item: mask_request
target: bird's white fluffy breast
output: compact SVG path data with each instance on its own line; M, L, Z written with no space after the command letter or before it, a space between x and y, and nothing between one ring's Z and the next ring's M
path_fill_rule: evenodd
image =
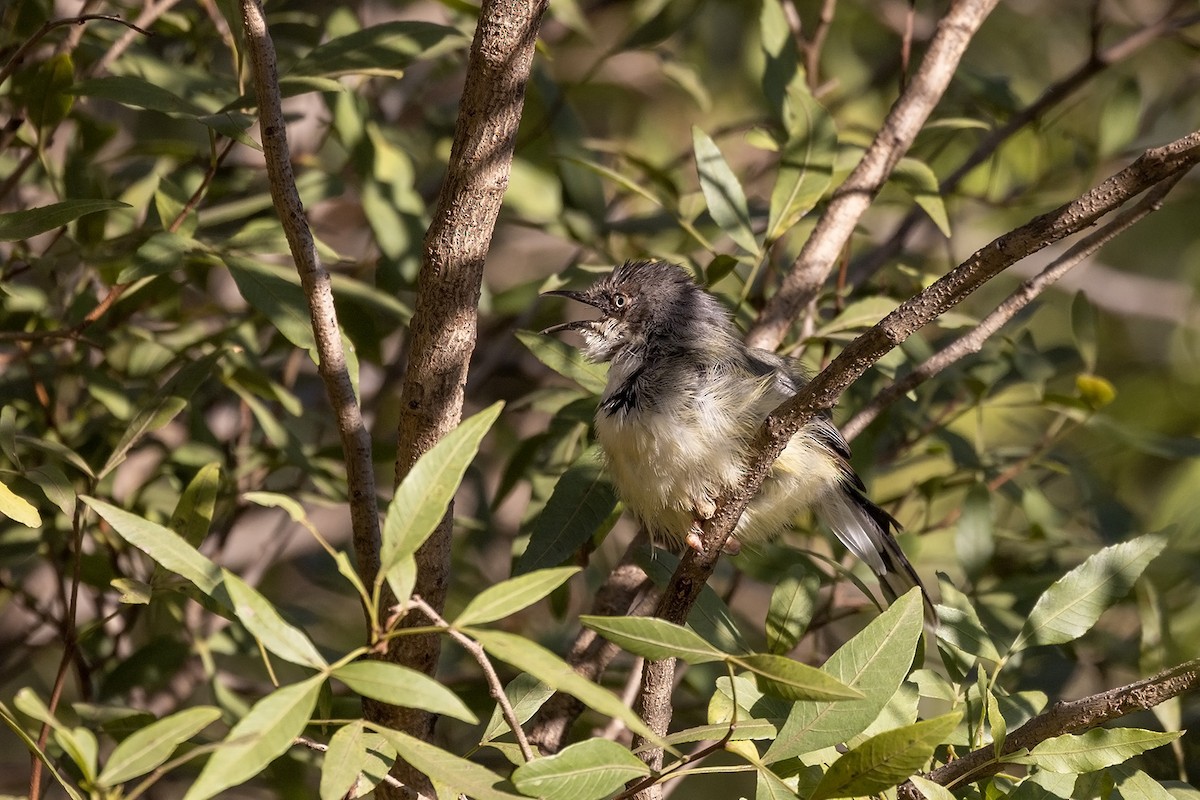
M740 380L727 376L698 381L679 402L666 402L654 407L642 407L633 413L599 411L595 430L605 453L616 490L626 505L655 535L682 541L696 516L711 516L715 499L742 480L748 445L765 416L782 398L767 381L760 383L743 375ZM837 486L841 478L837 463L813 431L806 429L794 436L737 527L736 534L741 541L752 542L773 537L788 526L796 516ZM614 363L615 373L610 373L610 393L625 380L624 370Z

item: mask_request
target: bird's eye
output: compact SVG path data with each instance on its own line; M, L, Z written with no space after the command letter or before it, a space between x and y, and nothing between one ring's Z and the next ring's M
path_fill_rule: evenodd
M619 309L625 307L627 300L626 296L621 294L617 294L613 299L613 303L615 307Z

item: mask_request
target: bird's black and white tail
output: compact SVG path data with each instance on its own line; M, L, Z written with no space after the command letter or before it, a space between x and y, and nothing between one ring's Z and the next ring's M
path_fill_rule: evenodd
M920 578L904 553L894 535L902 527L891 515L865 497L858 476L851 476L825 497L818 507L818 514L850 552L869 566L876 575L888 600L892 601L914 587L920 588L928 615L933 616L933 604Z

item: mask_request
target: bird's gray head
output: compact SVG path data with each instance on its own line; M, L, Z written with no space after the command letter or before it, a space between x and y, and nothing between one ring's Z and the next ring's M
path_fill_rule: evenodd
M585 340L584 355L593 362L607 362L621 355L634 354L649 357L674 350L700 348L707 349L719 343L723 344L734 335L733 325L728 312L715 298L699 287L681 267L664 261L628 261L584 291L552 291L544 294L565 297L592 306L602 312L599 318L565 323L546 329L543 334L572 329L582 334Z

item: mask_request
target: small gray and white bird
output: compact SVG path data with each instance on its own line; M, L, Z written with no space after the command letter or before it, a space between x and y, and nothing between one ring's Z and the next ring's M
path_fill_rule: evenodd
M619 497L655 539L698 546L697 521L713 516L716 498L743 480L747 451L766 415L798 390L806 382L797 365L768 351L746 347L726 307L697 285L680 266L661 261L628 261L584 291L552 291L545 294L567 297L600 310L600 318L563 323L543 332L571 330L582 334L587 359L611 364L594 425ZM739 522L727 548L735 553L740 543L767 541L789 527L799 514L812 508L852 553L871 567L891 599L922 583L892 534L900 526L890 515L867 499L862 481L849 465L849 446L828 417L816 417L792 438Z

